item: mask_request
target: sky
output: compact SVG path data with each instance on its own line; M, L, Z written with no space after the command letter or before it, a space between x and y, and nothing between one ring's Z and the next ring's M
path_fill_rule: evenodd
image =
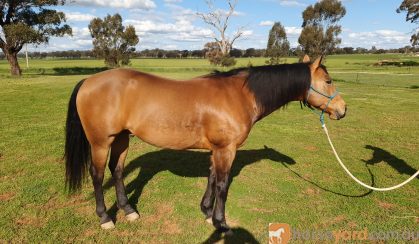
M84 50L92 49L92 40L88 28L89 21L96 17L102 18L109 14L119 13L123 19L124 25L133 25L140 40L136 50L152 49L157 48L170 50L174 49L185 50L202 49L205 43L212 41L213 30L196 15L197 12L204 12L208 10L205 0L68 0L66 5L55 8L66 13L67 23L73 28L73 37L51 38L48 45L32 46L27 47L31 51ZM359 47L370 48L374 45L378 48L396 48L408 45L414 25L405 21L405 13L395 13L402 0L341 0L347 12L340 22L343 31L340 36L342 40L341 47ZM316 0L238 0L236 11L233 15L227 32L230 36L240 27L244 28L243 37L235 42L234 48L244 49L251 48L266 48L269 31L274 22L281 22L285 29L292 48L298 46L298 37L301 31L302 13L307 6L316 3ZM216 8L225 9L229 8L225 0L214 0Z

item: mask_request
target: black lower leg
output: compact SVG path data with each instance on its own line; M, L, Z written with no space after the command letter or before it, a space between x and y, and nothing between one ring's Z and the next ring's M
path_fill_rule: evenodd
M226 224L225 213L225 203L226 203L229 184L229 174L223 174L217 176L215 187L216 202L212 218L213 224L218 230L223 231L227 231L231 228Z
M128 202L128 199L126 193L125 186L123 182L123 171L121 167L117 166L114 172L112 172L114 181L115 182L115 186L117 198L117 204L118 208L123 210L125 213L127 215L131 213L136 212L131 206Z
M129 141L129 136L127 132L122 132L117 136L112 144L111 149L111 154L109 164L109 168L112 174L115 186L117 198L117 208L124 210L126 215L131 213L136 212L128 203L128 199L126 193L125 186L123 180L123 176L124 162L128 151Z
M201 210L205 215L206 219L212 217L213 212L213 208L215 200L215 174L212 168L210 174L208 178L208 182L207 187L201 202Z
M104 201L103 188L102 186L104 174L104 170L99 170L92 166L90 168L90 172L92 179L95 193L96 207L96 214L99 216L101 224L106 223L113 220L107 215L106 211L106 207Z

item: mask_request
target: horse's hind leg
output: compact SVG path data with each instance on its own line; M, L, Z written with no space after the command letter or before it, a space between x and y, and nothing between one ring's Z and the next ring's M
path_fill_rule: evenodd
M103 188L102 186L107 158L109 150L109 146L104 146L92 145L91 149L92 157L92 161L90 169L90 173L92 178L95 194L96 204L96 212L100 219L100 224L103 229L107 229L114 228L114 224L110 217L106 214L106 207L104 201Z
M215 196L216 200L213 214L212 218L213 224L219 231L229 231L230 229L226 223L225 214L225 205L227 198L228 191L229 185L229 175L233 160L235 156L236 150L236 146L229 146L227 147L213 150L213 165L215 172L215 180L216 178L215 187Z
M115 139L111 146L111 152L109 164L109 168L112 174L115 184L116 193L117 197L117 204L118 208L124 210L127 220L133 221L139 218L138 213L129 205L127 197L123 180L123 176L124 162L128 152L129 140L129 136L128 132L124 131L119 134Z

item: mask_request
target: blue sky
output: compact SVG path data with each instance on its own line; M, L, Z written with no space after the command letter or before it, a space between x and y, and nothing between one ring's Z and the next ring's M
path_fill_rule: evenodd
M95 17L103 17L109 14L119 13L123 17L124 23L134 25L140 38L137 50L156 48L169 49L202 49L205 43L212 40L213 31L196 16L196 12L204 12L208 9L204 0L71 0L67 5L57 8L66 13L67 21L73 28L73 37L52 38L48 46L29 47L30 50L44 51L51 50L69 50L73 49L82 50L91 49L92 43L87 26L90 20ZM397 14L396 10L402 0L341 0L348 12L340 23L343 29L341 46L363 47L370 48L374 45L378 48L395 48L409 45L410 35L415 26L405 21L405 13ZM244 27L244 36L235 43L234 47L244 49L252 47L265 49L269 30L275 21L280 21L286 29L291 46L295 47L301 28L302 20L301 13L307 6L316 2L316 0L238 0L237 8L228 31L231 35L240 27ZM227 5L225 0L215 0L216 7L226 9Z

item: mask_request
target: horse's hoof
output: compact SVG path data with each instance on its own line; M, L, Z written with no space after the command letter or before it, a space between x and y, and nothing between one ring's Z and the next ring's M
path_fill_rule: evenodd
M230 235L230 233L233 234L231 233L233 232L228 232L231 231L231 228L225 223L220 223L216 225L215 226L218 232L223 233L227 233L227 231Z
M139 215L137 212L132 212L134 213L131 213L127 215L126 214L126 219L130 222L132 222L138 219L139 219L140 216Z
M207 217L209 218L205 219L206 222L212 225L213 224L212 217Z
M229 229L225 231L224 234L225 236L232 237L234 234L235 233L231 230L233 229Z
M111 229L115 228L115 226L113 222L114 221L108 221L108 222L101 224L101 228L105 230Z

